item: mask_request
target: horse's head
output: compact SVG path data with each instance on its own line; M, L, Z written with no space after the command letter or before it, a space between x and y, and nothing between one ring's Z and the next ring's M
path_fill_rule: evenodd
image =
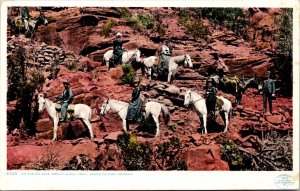
M184 106L187 107L192 103L192 94L191 90L187 90L185 94L184 102Z
M109 103L109 99L106 99L102 105L101 108L100 115L104 116L107 112L108 110L109 112L110 107Z
M186 54L185 53L184 58L185 56L184 65L189 67L192 68L193 68L192 59L191 61L190 55Z
M42 24L47 25L48 23L48 21L45 16L44 13L40 12L40 14L38 18L38 22Z
M38 96L38 103L39 107L38 105L38 111L41 112L45 107L45 95L43 93L39 93Z

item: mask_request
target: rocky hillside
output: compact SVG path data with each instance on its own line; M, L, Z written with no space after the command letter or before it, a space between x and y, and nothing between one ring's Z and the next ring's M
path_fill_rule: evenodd
M174 46L174 55L189 54L193 61L193 69L179 67L178 75L171 85L164 82L154 80L150 81L138 71L134 72L142 79L142 97L147 100L152 100L165 104L171 112L170 122L165 125L161 119L161 133L159 137L154 138L155 130L144 129L152 125L145 126L131 125L130 131L136 138L133 148L144 148L144 155L150 155L143 146L149 144L153 153L146 164L148 170L186 169L191 170L235 170L232 161L224 159L230 154L224 152L224 144L231 141L246 153L256 154L266 147L265 140L273 134L276 138L287 137L286 142L290 142L293 130L292 121L292 99L279 96L273 102L273 115L263 115L262 96L254 89L247 89L243 97L242 105L234 106L233 115L230 120L229 131L222 134L224 124L220 116L215 121L208 124L208 134L204 135L199 134L200 121L194 110L183 107L184 93L188 88L202 94L207 77L206 70L215 63L212 54L218 52L228 66L232 75L251 77L255 75L263 77L268 68L272 67L271 61L275 46L273 35L277 28L274 18L280 14L280 9L252 9L244 10L249 16L249 25L244 36L239 36L234 32L207 19L200 20L205 32L189 31L189 26L183 23L182 10L173 8L134 8L130 9L118 8L42 8L49 22L48 26L41 26L36 30L34 42L21 36L8 38L8 56L19 46L26 48L26 63L29 68L36 68L42 73L46 80L39 89L52 101L63 91L63 80L68 79L75 95L73 103L85 103L92 108L92 125L95 137L93 140L88 139L89 134L80 121L73 121L71 125L63 124L58 129L58 141L53 143L53 123L47 112L40 113L34 127L24 127L24 123L8 127L7 143L8 159L8 169L92 169L105 170L111 169L120 170L137 168L128 165L127 148L120 146L118 135L122 134L122 122L118 115L110 112L104 117L100 117L99 108L105 99L109 98L129 102L133 88L121 81L123 70L119 67L108 70L103 61L103 54L112 48L112 40L117 32L122 32L124 47L128 50L139 48L144 57L154 55L164 40L170 40ZM8 121L13 121L20 101L12 100L7 102ZM60 69L56 78L52 79L51 65L57 53L59 57ZM234 102L234 96L220 91L217 93ZM28 135L24 129L35 129L34 136ZM33 8L29 15L34 16L39 13ZM32 106L34 110L37 103L33 101ZM161 152L162 147L169 152ZM171 161L177 161L175 167ZM55 161L48 165L49 160ZM190 11L190 15L196 14Z

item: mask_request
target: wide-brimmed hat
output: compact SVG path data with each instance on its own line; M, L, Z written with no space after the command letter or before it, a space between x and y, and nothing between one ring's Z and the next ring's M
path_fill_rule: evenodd
M213 81L210 77L207 81L208 82L212 82Z
M120 36L121 38L122 35L119 31L116 35L116 36Z
M68 84L69 86L69 84L68 80L64 80L63 83L64 84Z

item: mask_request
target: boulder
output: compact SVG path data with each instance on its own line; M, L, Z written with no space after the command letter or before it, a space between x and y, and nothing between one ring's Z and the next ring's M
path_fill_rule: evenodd
M113 141L113 142L117 141L119 135L123 133L122 131L116 131L118 132L114 132L107 134L109 135L104 138L106 140Z
M173 85L171 85L165 89L165 91L171 94L179 95L180 93L180 89L177 87Z
M275 125L281 124L282 122L282 115L267 115L266 118L267 121Z
M187 165L188 170L229 170L229 167L227 162L221 160L220 153L220 147L217 145L202 145L198 147L193 149L188 150L185 155L185 161Z

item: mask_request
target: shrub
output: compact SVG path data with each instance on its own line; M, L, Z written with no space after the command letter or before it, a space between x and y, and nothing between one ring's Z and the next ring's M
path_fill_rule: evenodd
M78 66L78 61L74 59L67 59L65 65L67 69L71 70L75 70Z
M151 157L153 154L152 150L149 144L147 143L139 143L134 135L128 134L125 133L118 136L117 144L121 149L122 154L122 158L124 165L125 169L130 170L148 170L151 163Z
M281 81L281 93L284 95L288 96L292 96L293 88L292 80L293 78L292 68L293 54L293 46L292 48L293 42L293 38L292 36L293 32L292 28L293 24L293 10L291 9L281 9L283 10L281 16L281 17L278 22L280 23L279 26L279 32L275 35L276 43L276 47L274 60L275 70L277 71L279 78Z
M124 83L126 83L132 85L134 84L135 75L134 70L131 64L122 64L122 68L124 75L124 79L123 77Z
M251 169L251 163L250 159L246 154L239 150L237 145L235 143L230 140L223 142L220 147L221 147L221 155L222 159L228 162L230 170L248 170L250 167Z
M10 115L7 117L15 117L12 119L8 118L8 121L13 121L13 123L8 123L8 128L10 130L16 127L21 121L23 118L24 125L29 131L30 135L35 133L35 122L38 118L38 114L37 107L33 110L32 105L34 98L34 93L36 89L37 89L44 83L45 79L42 72L35 68L28 68L27 61L25 55L25 50L21 45L16 48L14 52L8 57L8 64L7 68L8 72L8 86L7 97L8 101L19 99L19 104L16 109L14 115ZM15 127L10 127L9 125L14 125ZM37 101L36 98L35 96L35 101Z
M132 14L131 13L127 8L123 7L113 7L112 9L116 11L118 13L119 13L122 18L131 18Z
M106 37L109 36L110 32L111 32L111 28L115 26L117 23L115 20L111 19L110 19L103 25L102 30L102 31L101 35Z
M91 159L87 156L83 154L79 154L81 155L75 156L73 157L63 169L64 170L94 170L94 165Z
M195 38L201 38L206 37L204 36L208 34L208 28L202 24L202 22L199 18L195 18L195 17L189 15L184 9L179 12L179 22L180 24L185 26L186 27L186 31L187 33L192 35Z

